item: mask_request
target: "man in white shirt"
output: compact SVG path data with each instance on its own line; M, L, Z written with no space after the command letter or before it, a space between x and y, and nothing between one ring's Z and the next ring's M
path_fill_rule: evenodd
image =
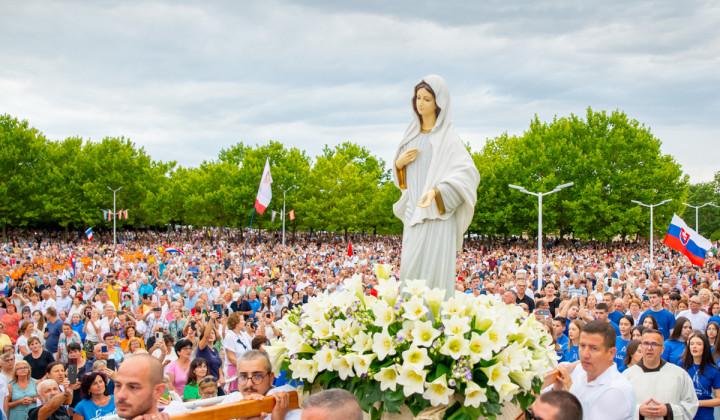
M72 307L73 299L69 294L69 290L62 288L60 292L60 296L57 300L57 310L62 311L68 312Z
M614 327L609 322L591 321L581 329L579 349L580 362L570 373L566 365L558 366L559 376L554 388L568 391L576 396L582 405L585 420L632 420L635 407L635 394L632 386L629 381L620 374L614 362L616 335Z
M693 329L696 329L701 331L705 331L710 317L707 313L701 311L701 301L699 296L696 295L689 298L689 309L682 311L677 314L676 318L681 317L686 317L691 323Z

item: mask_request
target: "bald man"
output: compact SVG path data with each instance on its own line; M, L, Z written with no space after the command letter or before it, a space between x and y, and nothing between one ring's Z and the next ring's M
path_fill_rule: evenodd
M312 395L305 399L302 404L302 413L301 420L331 420L335 419L356 420L363 420L363 412L356 397L351 393L342 389L328 389Z
M114 395L117 413L121 418L137 420L166 420L170 418L167 414L158 412L157 402L165 390L166 386L163 381L163 370L162 365L158 359L149 355L140 354L128 358L120 367L116 375Z

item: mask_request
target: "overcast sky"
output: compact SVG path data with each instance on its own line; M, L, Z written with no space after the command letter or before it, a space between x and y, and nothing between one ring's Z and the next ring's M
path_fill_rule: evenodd
M663 142L662 152L673 155L694 183L711 180L720 163L720 1L628 1L540 0L526 2L449 0L281 1L52 1L0 2L0 111L24 119L55 141L72 135L94 140L123 135L143 147L155 160L175 160L185 166L195 166L207 159L215 159L219 151L240 141L253 145L275 140L317 156L324 146L352 140L389 162L411 117L410 100L413 85L428 73L443 75L449 85L456 131L477 150L500 133L521 134L536 113L542 121L574 114L583 116L588 106L596 110L622 110L648 127Z

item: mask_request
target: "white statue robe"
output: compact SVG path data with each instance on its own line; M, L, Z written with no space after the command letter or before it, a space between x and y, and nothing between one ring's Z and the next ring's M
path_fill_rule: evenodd
M400 275L401 280L416 279L426 279L430 288L437 287L447 290L446 299L454 295L455 281L456 252L462 248L463 235L472 220L479 182L479 174L465 146L455 132L449 117L450 109L449 95L444 80L438 76L428 76L423 80L431 86L436 96L436 105L442 109L431 133L420 133L420 121L415 117L408 128L396 154L396 159L407 149L418 148L418 158L399 171L394 167L395 183L402 191L401 199L394 205L394 214L404 222ZM436 187L440 195L427 209L416 206L423 193Z

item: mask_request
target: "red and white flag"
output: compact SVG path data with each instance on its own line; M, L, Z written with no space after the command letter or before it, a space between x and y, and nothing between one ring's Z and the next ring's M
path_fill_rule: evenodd
M289 220L294 220L295 216L294 213L294 209L289 212Z
M270 202L272 197L272 192L271 188L272 180L270 169L269 158L267 158L257 195L255 204L255 208L258 213L263 214Z
M350 239L348 246L348 251L347 255L352 257L353 253L352 243Z

